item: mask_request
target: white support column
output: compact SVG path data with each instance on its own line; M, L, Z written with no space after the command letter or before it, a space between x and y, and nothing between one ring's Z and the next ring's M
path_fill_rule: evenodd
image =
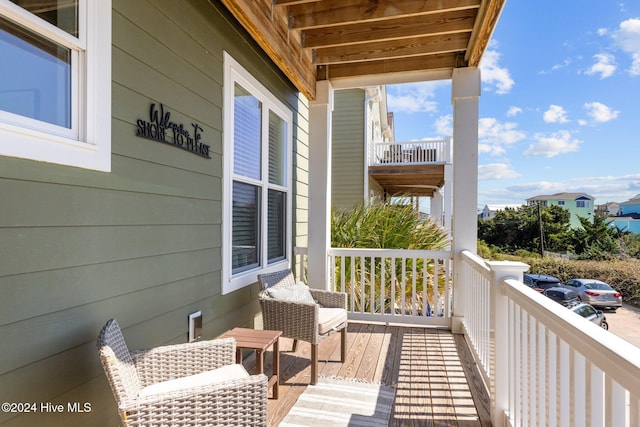
M444 179L444 189L443 212L443 225L451 237L452 218L453 194L453 189L454 185L453 180L453 168L452 161L453 157L452 152L452 138L447 136L446 140L447 140L445 152Z
M444 225L443 220L443 196L441 190L435 190L430 200L430 215L431 219L439 225L442 226Z
M453 292L454 298L452 328L453 332L462 332L462 317L465 294L465 287L462 281L462 262L461 251L466 250L477 253L477 187L479 99L481 87L480 69L474 68L460 68L453 71L452 84L453 126L453 202L451 232L452 236L453 266L454 279L453 284Z
M308 284L311 288L322 289L327 289L329 284L327 275L328 271L327 255L330 244L331 174L331 119L333 108L333 99L334 91L329 81L319 81L316 85L316 100L310 102L309 123L309 183L308 246Z

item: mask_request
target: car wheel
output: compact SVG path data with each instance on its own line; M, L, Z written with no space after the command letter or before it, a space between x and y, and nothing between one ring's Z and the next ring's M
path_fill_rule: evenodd
M608 330L608 323L605 321L603 321L601 325L602 328L606 330Z

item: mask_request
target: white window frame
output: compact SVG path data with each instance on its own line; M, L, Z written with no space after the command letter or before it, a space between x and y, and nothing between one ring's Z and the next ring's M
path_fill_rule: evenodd
M36 16L8 0L0 0L0 15L28 28L33 32L71 49L72 53L72 121L71 130L6 112L0 113L0 156L15 157L100 171L111 172L111 28L112 0L78 0L79 34L77 38Z
M292 148L293 114L290 108L278 99L234 59L224 51L224 92L223 171L223 231L222 252L223 256L222 275L222 294L227 294L256 282L258 275L290 267L292 248L292 202L293 198L292 177ZM281 192L286 190L286 243L284 259L268 264L267 237L267 224L268 188L276 188L269 184L261 185L262 191L260 214L261 226L259 267L233 274L232 269L232 213L233 205L232 192L234 177L234 165L233 152L234 130L233 116L234 112L234 89L236 83L256 97L263 105L262 135L268 135L268 115L271 110L287 123L286 148L286 182L284 188L280 187ZM268 150L263 137L261 162L263 181L268 183Z

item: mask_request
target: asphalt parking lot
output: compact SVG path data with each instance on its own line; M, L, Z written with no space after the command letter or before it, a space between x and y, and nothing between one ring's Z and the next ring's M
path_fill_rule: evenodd
M611 310L604 310L605 315L609 326L609 331L633 344L638 347L640 347L640 309L636 307L623 303L623 307L619 308L614 312Z

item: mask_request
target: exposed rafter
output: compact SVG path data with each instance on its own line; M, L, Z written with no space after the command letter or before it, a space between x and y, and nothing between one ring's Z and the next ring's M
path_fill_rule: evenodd
M404 0L400 1L382 0L210 0L222 2L301 92L310 99L315 99L316 80L367 77L381 74L410 73L432 71L451 71L456 67L478 66L506 0Z

